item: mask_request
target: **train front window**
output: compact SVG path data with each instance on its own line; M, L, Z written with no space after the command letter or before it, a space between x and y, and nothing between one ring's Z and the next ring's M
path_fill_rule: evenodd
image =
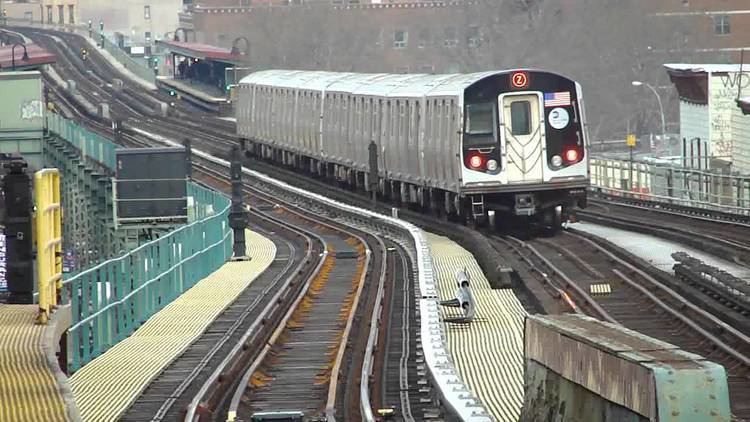
M479 104L469 104L466 106L467 110L466 127L466 133L472 135L489 135L493 134L494 118L494 103L481 103Z
M516 136L529 135L531 132L531 106L529 101L515 101L510 104L511 110L511 123L512 135Z

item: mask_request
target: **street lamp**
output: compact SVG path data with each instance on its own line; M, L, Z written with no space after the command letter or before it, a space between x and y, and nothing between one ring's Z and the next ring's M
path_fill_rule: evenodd
M17 43L16 43L12 46L11 50L12 64L12 70L15 71L15 49L18 45L19 46L23 47L24 52L22 57L22 61L27 61L30 59L29 58L25 44Z
M644 83L640 81L632 81L632 85L635 87L639 87L644 85L650 89L656 95L660 110L662 130L662 142L666 142L666 137L665 118L662 101L660 95L656 89L651 85L647 83Z

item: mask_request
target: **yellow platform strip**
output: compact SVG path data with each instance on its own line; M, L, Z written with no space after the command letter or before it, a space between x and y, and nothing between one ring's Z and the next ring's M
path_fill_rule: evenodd
M53 421L68 421L64 402L55 377L48 364L43 345L45 326L35 324L39 308L35 305L0 305L0 422Z
M524 378L523 335L525 311L511 289L493 290L473 256L457 244L447 238L427 233L441 300L454 299L457 288L455 276L457 270L465 268L469 274L472 292L477 304L474 321L467 325L447 324L447 336L449 349L457 369L462 379L497 421L518 421L523 403L524 392L523 387ZM460 315L460 310L441 306L444 316Z
M253 259L249 261L229 262L187 291L152 317L132 335L86 365L69 379L83 421L113 421L124 412L153 379L207 329L210 324L226 307L230 305L251 282L271 264L276 254L275 245L268 239L254 232L246 231L247 254Z

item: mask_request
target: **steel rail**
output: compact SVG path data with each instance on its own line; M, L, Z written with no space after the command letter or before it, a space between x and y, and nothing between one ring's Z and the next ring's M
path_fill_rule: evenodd
M640 269L625 261L594 241L578 234L566 232L565 234L579 239L589 244L604 254L610 259L625 267L641 277L654 287L665 293L670 297L678 302L683 309L687 308L721 329L722 331L731 335L743 343L750 345L750 338L706 311L695 305L667 286L652 277ZM750 358L728 345L701 327L694 321L663 302L642 286L628 278L617 269L613 269L621 279L645 295L661 308L671 314L690 327L702 336L716 345L729 355L733 357L750 368Z

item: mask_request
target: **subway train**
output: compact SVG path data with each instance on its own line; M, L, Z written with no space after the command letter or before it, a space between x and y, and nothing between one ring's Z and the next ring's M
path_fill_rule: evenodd
M242 79L237 87L235 108L238 136L245 152L365 190L401 206L407 206L473 223L530 221L557 229L576 206L586 207L586 189L589 184L588 145L583 98L580 84L566 77L543 70L519 69L466 74L370 74L315 71L271 70L255 72Z

